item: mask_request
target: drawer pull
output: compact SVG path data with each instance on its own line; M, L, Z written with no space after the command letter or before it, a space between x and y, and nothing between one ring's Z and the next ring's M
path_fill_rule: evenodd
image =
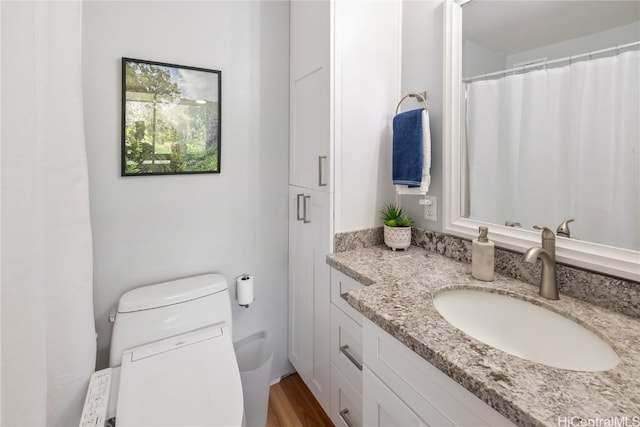
M354 425L350 420L347 415L349 412L349 410L345 408L339 412L340 417L342 418L348 427L354 427Z
M297 194L296 199L296 220L299 221L304 219L304 218L300 216L300 209L301 205L300 200L303 196L304 198L304 194Z
M307 200L310 200L311 196L308 196L304 195L303 198L303 223L305 223L306 224L311 222L310 219L307 218Z
M327 186L327 184L323 179L323 172L322 174L323 168L323 160L327 160L327 156L319 156L318 159L318 186L322 187L323 186Z
M340 350L341 354L342 352L361 372L363 369L362 363L361 363L352 355L348 352L348 350L349 346L345 344L345 345L341 346L339 350Z

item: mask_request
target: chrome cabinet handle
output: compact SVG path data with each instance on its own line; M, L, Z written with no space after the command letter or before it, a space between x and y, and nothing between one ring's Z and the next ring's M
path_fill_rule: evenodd
M340 417L341 417L348 427L354 427L353 423L350 420L347 416L347 415L349 412L349 410L345 408L339 412Z
M348 350L349 346L348 345L344 345L339 348L340 352L344 354L361 372L363 368L363 367L361 363L352 355L350 354Z
M296 199L296 220L299 221L304 219L304 217L301 217L300 214L300 198L305 196L303 195L305 194L297 194Z
M326 182L323 183L323 172L322 174L323 169L322 165L322 161L327 159L327 156L319 156L318 159L318 184L321 188L323 186L327 186Z
M307 218L307 200L308 200L312 197L310 196L304 196L303 199L303 221L304 223L308 223L312 222Z

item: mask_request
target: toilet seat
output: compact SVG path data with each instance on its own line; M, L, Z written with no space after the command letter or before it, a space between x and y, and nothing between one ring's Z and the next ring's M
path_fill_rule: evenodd
M241 426L243 416L243 398L240 376L229 329L226 325L217 325L138 347L127 351L123 354L116 412L116 422L118 426L199 426L210 425Z

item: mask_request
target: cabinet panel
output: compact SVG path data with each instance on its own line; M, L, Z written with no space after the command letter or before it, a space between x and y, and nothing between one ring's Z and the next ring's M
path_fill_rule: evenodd
M331 361L341 372L360 394L362 393L362 367L363 363L362 352L362 328L333 304L331 304Z
M289 253L297 255L289 258L288 303L288 358L302 378L308 378L311 374L312 347L311 335L309 331L312 326L312 318L307 314L311 312L313 289L313 243L306 234L303 221L299 219L303 214L304 189L289 186Z
M364 415L363 424L366 426L385 427L394 426L427 426L427 424L416 414L383 383L365 366L363 374L364 389L363 404L363 411Z
M395 107L403 94L399 92L401 79L402 1L387 0L383 1L335 1L335 49L337 58L334 65L335 133L335 179L338 209L336 213L337 231L354 230L372 227L375 219L373 214L379 210L381 200L394 200L395 195L391 184L391 151L388 147L392 139L391 123ZM426 86L422 89L418 86L414 90L433 89Z
M350 317L358 324L362 325L362 315L352 307L342 298L342 294L346 293L352 290L362 288L364 285L349 277L343 273L335 269L331 269L331 302L334 304Z
M349 381L344 377L336 366L332 365L331 370L331 410L330 415L333 422L336 426L353 427L358 427L363 425L362 418L362 397Z
M328 67L329 62L330 30L330 2L326 0L314 1L295 1L290 3L290 24L291 50L290 54L291 64L291 79L297 80L315 70Z
M312 309L309 313L313 313L313 384L310 388L325 411L329 412L330 400L330 268L326 263L326 257L329 252L330 240L330 194L317 191L310 191L311 215L309 219L310 223L302 225L312 229L310 238L313 242L313 294Z
M329 108L330 96L328 67L323 67L315 70L297 80L293 81L291 87L291 110L290 161L290 184L329 192L330 186L330 161L329 156L330 134L330 113Z
M363 342L365 367L369 369L424 420L431 425L473 425L514 426L511 422L467 390L384 331L367 319L363 323Z
M328 0L316 0L314 1L291 2L291 43L291 78L295 80L320 68L326 67L329 63L329 48L330 38L329 20L330 4Z
M325 261L330 243L329 194L294 186L289 186L289 248L290 252L289 267L289 276L288 357L298 373L326 412L330 410L330 303L329 268Z

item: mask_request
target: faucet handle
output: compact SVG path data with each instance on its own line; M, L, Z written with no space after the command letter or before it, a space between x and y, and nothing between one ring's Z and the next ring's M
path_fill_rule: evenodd
M521 223L520 222L512 221L505 221L504 225L510 227L522 227Z
M552 230L545 226L537 225L533 225L533 228L537 230L542 230L542 239L555 239L555 235Z
M567 218L559 225L556 231L557 235L562 236L569 238L571 237L570 234L570 230L568 225L571 221L572 222L576 220L573 218Z
M543 249L548 252L548 253L555 262L555 236L552 230L545 226L535 225L532 227L537 230L542 230L541 237L541 244Z

